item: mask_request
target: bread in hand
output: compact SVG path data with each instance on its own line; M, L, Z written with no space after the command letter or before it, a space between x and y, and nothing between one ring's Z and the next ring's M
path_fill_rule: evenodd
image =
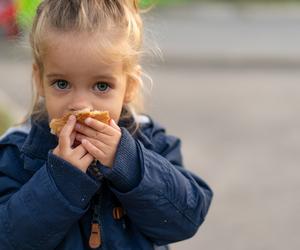
M109 112L107 111L91 111L88 109L82 109L82 110L71 112L66 113L63 117L59 118L55 118L51 120L50 125L51 133L58 136L60 132L68 120L69 116L71 115L75 115L77 122L82 123L83 123L86 118L90 117L97 120L107 124L109 124L110 119Z

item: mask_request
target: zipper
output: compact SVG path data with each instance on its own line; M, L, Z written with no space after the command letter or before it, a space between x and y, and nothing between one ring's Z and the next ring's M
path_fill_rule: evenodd
M95 249L101 246L101 240L100 225L97 223L92 223L91 232L89 240L89 246L93 249Z
M91 225L91 231L89 239L89 245L92 249L96 249L100 247L102 243L101 231L100 214L100 201L102 197L102 192L100 192L99 195L96 195L94 200L93 201L92 207L93 213Z

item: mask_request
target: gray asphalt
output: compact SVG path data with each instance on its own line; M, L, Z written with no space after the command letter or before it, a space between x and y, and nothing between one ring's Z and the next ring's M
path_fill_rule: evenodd
M298 250L300 246L298 234L300 202L296 192L300 189L300 151L299 115L300 71L299 61L300 51L299 46L300 34L299 29L300 7L258 7L206 6L198 5L190 7L160 10L146 17L149 40L154 38L164 53L164 62L160 62L156 59L146 59L146 71L152 76L154 84L147 107L152 116L168 128L167 132L181 137L183 144L183 151L186 167L203 177L214 188L215 196L211 209L203 225L192 239L172 245L172 249L241 250L279 250L283 249ZM30 97L30 63L28 50L13 47L2 41L0 45L0 89L6 97L2 102L9 107L15 106L20 115L28 108ZM153 46L155 42L148 42L149 46Z

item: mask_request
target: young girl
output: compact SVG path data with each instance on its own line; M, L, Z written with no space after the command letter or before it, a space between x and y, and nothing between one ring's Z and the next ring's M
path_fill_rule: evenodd
M37 90L33 108L27 123L22 128L9 130L0 142L0 248L5 250L16 249L35 249L39 250L56 249L72 250L95 249L159 249L167 249L167 244L186 239L194 235L206 216L212 197L212 192L202 179L183 168L179 139L166 135L164 129L147 116L137 115L141 106L141 68L139 64L142 39L142 24L137 0L45 0L39 6L33 25L30 38L34 57L33 70L34 82ZM86 119L84 124L78 124L72 115L58 137L50 133L49 122L54 118L59 118L68 112L84 109L109 111L111 118L109 126L94 119Z

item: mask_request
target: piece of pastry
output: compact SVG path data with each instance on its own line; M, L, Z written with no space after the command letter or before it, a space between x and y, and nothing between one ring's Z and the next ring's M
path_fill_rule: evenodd
M51 133L58 136L60 132L68 120L69 116L73 114L76 118L77 122L82 123L84 123L84 120L89 117L93 118L107 124L109 124L110 119L109 112L107 111L91 111L88 109L84 109L82 110L71 112L69 112L62 117L60 118L55 118L51 120L50 125Z

